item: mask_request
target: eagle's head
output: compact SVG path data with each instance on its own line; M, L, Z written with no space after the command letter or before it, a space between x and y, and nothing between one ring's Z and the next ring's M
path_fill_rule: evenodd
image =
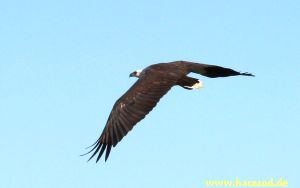
M139 78L142 72L142 70L137 70L133 72L128 76L131 77L138 77Z

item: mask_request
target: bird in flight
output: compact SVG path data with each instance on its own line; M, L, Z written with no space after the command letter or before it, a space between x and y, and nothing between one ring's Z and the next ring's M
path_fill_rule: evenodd
M145 69L132 72L129 76L138 78L138 79L131 88L116 101L109 116L106 124L98 140L91 146L92 148L87 154L93 152L89 160L93 158L98 153L99 153L96 160L97 163L105 151L105 161L108 159L112 146L115 147L129 131L153 109L159 101L172 87L177 85L189 90L203 88L203 82L197 79L187 76L190 73L196 73L210 78L234 76L242 75L243 76L255 76L250 73L245 72L245 73L238 72L229 68L219 67L221 66L203 64L184 61L174 61L174 62L154 64L147 67Z

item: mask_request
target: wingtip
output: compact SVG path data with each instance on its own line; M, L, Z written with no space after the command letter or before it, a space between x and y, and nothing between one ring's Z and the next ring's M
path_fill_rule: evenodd
M99 152L98 157L97 155L96 163L98 163L98 162L101 158L105 151L106 151L105 156L105 162L107 161L112 147L114 145L106 144L97 143L91 150L86 153L80 155L80 156L84 156L92 152L93 151L94 151L92 155L91 155L87 161L88 162ZM98 151L100 150L100 152Z
M244 73L240 73L240 75L249 76L255 77L256 76L251 73L245 72Z
M97 156L96 162L98 162L103 154L106 148L107 144L103 144L101 147L100 153L98 154L98 158Z

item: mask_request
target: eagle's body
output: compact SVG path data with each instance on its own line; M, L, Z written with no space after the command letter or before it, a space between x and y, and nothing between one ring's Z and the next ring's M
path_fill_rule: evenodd
M211 78L241 75L248 76L253 76L252 74L246 73L241 73L228 68L216 66L183 61L174 61L176 62L154 64L146 68L140 72L135 71L129 75L134 76L139 78L133 86L122 96L115 103L102 133L98 140L95 142L94 146L90 152L95 151L94 152L90 159L96 155L100 151L96 161L100 159L106 149L105 161L107 160L112 146L116 146L119 141L141 120L152 110L163 96L174 86L178 85L186 89L193 89L202 87L202 82L197 79L186 76L191 72L200 74Z

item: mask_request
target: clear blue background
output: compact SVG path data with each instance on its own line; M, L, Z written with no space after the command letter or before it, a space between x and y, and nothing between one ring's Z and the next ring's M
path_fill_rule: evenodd
M282 177L288 180L290 187L300 187L299 174L300 76L299 72L300 68L300 5L299 1L252 0L248 1L198 1L158 1L80 1L62 0L40 1L36 0L22 1L12 0L0 2L0 162L1 176L0 187L11 188L20 187L27 188L104 187L108 188L133 187L178 187L203 188L205 179L233 179L237 177L245 180L277 178ZM253 73L256 77L236 77L213 79L192 75L204 81L205 86L203 90L189 91L176 87L166 95L155 109L127 135L117 147L113 149L109 159L106 163L102 160L96 165L94 160L87 163L88 156L78 156L86 152L85 147L93 143L101 133L114 102L136 81L128 78L129 73L154 63L173 61L174 60L186 60L219 65Z

